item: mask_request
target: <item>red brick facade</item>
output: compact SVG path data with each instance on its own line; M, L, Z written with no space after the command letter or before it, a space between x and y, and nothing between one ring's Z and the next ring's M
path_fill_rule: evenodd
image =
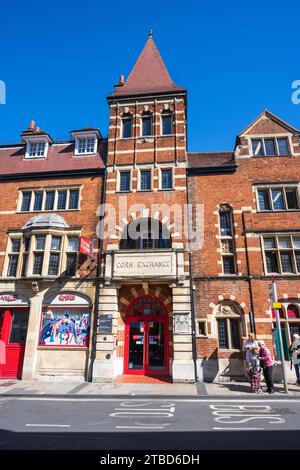
M108 138L103 140L98 129L87 128L71 132L73 139L64 143L54 143L49 135L32 125L22 134L23 142L19 145L0 147L1 168L0 173L0 314L21 306L29 313L27 341L24 350L23 378L72 378L99 381L113 380L124 373L171 375L174 381L215 380L245 377L243 344L249 333L254 331L258 339L263 339L276 357L276 327L270 306L269 285L275 279L282 308L282 324L286 346L294 333L300 331L300 198L299 194L300 164L299 131L265 110L237 137L235 150L215 153L187 153L186 90L173 83L150 34L144 49L127 80L122 75L113 93L108 96L109 114ZM40 323L43 308L65 308L46 299L57 299L58 294L70 294L75 303L68 308L89 306L91 317L89 346L80 348L58 347L52 349L39 343ZM82 236L95 241L90 258L78 254L76 273L67 277L68 239ZM47 235L43 270L34 274L37 247L28 248L27 239L31 232L35 244L39 235ZM55 237L62 237L58 275L51 275L50 262ZM36 150L41 141L47 151L41 158L30 158L30 144ZM72 190L78 191L78 202L75 208L68 206ZM195 229L199 244L191 243L187 229ZM49 192L53 192L53 208L49 209L46 202ZM43 203L35 210L38 193L43 193ZM137 240L129 235L132 228L140 230ZM18 254L12 240L23 240ZM153 235L153 226L160 233L157 240ZM131 336L131 328L140 329ZM139 301L137 311L132 308Z

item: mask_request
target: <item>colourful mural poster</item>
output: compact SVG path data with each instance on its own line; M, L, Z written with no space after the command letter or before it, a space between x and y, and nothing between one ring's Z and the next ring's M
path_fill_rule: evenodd
M81 308L60 309L56 308L48 309L43 310L42 317L42 321L40 335L40 345L53 346L75 346L88 347L90 324L90 310Z

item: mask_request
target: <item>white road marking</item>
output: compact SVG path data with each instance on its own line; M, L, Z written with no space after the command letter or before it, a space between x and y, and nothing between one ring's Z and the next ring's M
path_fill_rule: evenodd
M66 428L71 427L71 425L59 424L45 424L31 423L27 423L29 424L25 424L25 426L30 427L61 427Z
M115 417L128 417L132 416L132 417L140 415L147 417L146 416L153 418L167 417L174 417L173 413L159 412L154 412L150 411L146 412L142 411L124 411L120 412L112 413L108 416Z
M117 426L114 428L119 429L151 429L164 429L164 425L160 426Z
M268 423L273 424L280 424L285 423L285 419L279 414L269 405L238 405L232 404L228 405L223 403L222 405L209 405L209 407L212 411L214 417L214 421L218 423L227 424L237 424L248 423L249 421L260 420L267 420Z
M172 401L176 403L231 403L229 402L238 403L287 403L300 403L300 399L291 399L293 398L285 399L229 399L225 398L221 399L177 399L172 397ZM38 396L34 397L9 397L10 399L20 401L59 401L82 402L120 402L120 398L77 398L45 397ZM153 398L152 402L161 402L165 401L169 402L171 398ZM137 401L144 401L142 398L140 399L132 399L133 403Z
M254 427L250 428L250 427L218 427L213 427L214 430L244 430L242 431L248 430L246 431L253 430L264 430L264 428Z

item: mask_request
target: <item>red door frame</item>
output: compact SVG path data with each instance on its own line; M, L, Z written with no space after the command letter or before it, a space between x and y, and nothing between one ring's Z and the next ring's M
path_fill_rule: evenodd
M168 313L167 309L163 303L159 298L147 295L142 295L132 301L127 307L125 317L125 333L124 356L124 374L153 376L160 375L169 375L169 343L168 320ZM149 322L158 322L164 324L164 370L153 370L149 369ZM128 369L129 355L129 343L130 323L132 322L144 322L144 333L143 356L143 369L141 370ZM161 304L163 314L161 316L149 314L139 315L129 315L129 312L133 305L138 302L142 298L154 299Z
M0 379L21 379L22 373L25 350L26 340L24 344L16 343L9 343L9 340L12 326L13 314L16 311L20 312L22 311L29 312L28 308L14 307L10 308L5 307L0 310L5 312L2 321L0 325L0 340L4 341L5 345L6 364L0 364Z

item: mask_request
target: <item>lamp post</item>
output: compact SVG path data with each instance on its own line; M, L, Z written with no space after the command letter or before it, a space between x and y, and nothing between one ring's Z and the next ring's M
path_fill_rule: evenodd
M277 287L275 281L273 280L271 286L270 284L269 289L270 299L272 304L272 308L275 310L275 314L278 333L279 342L279 346L281 358L282 371L284 388L286 394L287 392L288 395L287 374L285 364L283 344L282 337L282 333L280 321L279 308L281 308L281 304L279 302L278 304Z

